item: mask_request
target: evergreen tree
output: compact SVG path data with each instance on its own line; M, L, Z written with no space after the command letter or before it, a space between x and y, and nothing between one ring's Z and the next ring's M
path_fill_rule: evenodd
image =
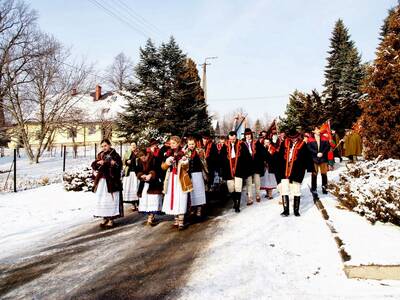
M366 148L366 154L367 158L373 158L381 155L385 158L400 158L400 6L397 6L389 15L386 21L385 35L381 41L376 53L377 56L369 70L362 90L368 95L362 103L363 113L361 117L361 135L363 136Z
M146 127L157 129L164 124L164 118L161 111L165 106L165 98L161 98L159 71L161 68L161 60L157 50L150 38L144 48L140 48L140 58L135 70L136 81L130 85L127 89L133 95L129 99L129 103L125 108L125 112L120 115L120 120L118 124L119 130L122 136L129 140L131 140L142 130Z
M324 95L324 107L321 111L326 119L331 119L331 123L339 132L343 132L345 128L349 128L360 114L360 111L358 103L361 96L360 88L361 82L364 76L364 69L361 63L361 58L342 20L340 18L336 23L330 40L331 44L328 52L327 65L325 69L325 79L323 97Z
M317 91L313 90L310 94L306 94L302 92L296 91L290 95L289 102L286 109L286 117L280 119L279 125L280 131L287 131L291 129L301 128L302 131L309 132L313 130L315 126L319 126L324 122L324 118L321 113L322 103L321 97Z
M284 118L280 118L279 125L280 131L286 132L287 131L291 129L295 129L300 126L301 122L301 113L303 109L303 98L305 97L304 93L301 92L297 90L295 90L289 97L289 102L286 107L285 116Z
M204 133L212 134L211 120L208 114L207 107L204 97L204 93L200 85L200 80L195 62L192 59L188 58L185 63L184 68L185 66L184 72L178 77L177 82L178 92L175 94L174 101L171 101L171 111L172 115L171 120L171 132L175 134L197 135Z
M172 36L169 41L163 44L157 49L149 39L144 49L140 48L140 58L135 70L137 81L128 88L133 96L121 117L119 128L123 136L129 139L133 139L140 135L139 133L146 128L157 130L160 134L172 134L176 135L201 133L205 131L210 132L211 128L211 121L208 114L203 91L200 86L200 80L195 63L184 54Z
M392 8L388 10L388 15L384 20L384 22L382 26L381 27L380 38L381 42L387 34L388 32L388 24L390 16L394 14L395 10L395 8Z

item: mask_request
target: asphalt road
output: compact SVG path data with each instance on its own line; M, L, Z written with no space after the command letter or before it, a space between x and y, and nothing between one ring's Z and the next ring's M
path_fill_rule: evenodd
M23 256L10 258L0 263L0 299L157 299L174 298L185 283L188 276L190 267L199 252L212 238L217 233L218 221L214 217L220 215L230 208L230 202L223 204L219 202L209 205L209 216L205 221L191 224L185 231L178 231L172 225L171 217L165 216L160 217L161 222L155 227L145 226L145 219L141 214L129 212L124 218L117 220L115 228L106 230L93 223L81 226L52 241L47 247L30 252L25 252Z

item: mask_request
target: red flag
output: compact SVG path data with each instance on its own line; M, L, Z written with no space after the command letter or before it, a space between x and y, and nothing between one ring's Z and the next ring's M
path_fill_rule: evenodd
M329 120L323 124L322 125L320 128L321 135L323 135L327 136L328 140L330 141L332 140L332 136L330 124L330 120Z

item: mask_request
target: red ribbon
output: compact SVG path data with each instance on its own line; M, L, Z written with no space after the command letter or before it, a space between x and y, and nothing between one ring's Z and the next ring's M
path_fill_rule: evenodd
M170 206L171 210L173 210L174 200L174 185L175 175L177 174L177 170L175 166L172 170L172 174L171 191L171 202Z

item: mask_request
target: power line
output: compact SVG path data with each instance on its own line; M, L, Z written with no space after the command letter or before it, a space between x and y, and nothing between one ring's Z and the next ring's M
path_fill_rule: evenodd
M113 11L139 29L150 36L151 35L155 35L159 37L161 37L158 32L157 32L144 23L133 14L124 6L122 5L120 1L118 1L112 0L113 4L114 4L113 9ZM103 4L105 4L105 1L103 1Z
M128 26L138 33L145 37L145 38L149 38L149 35L140 30L124 19L119 16L114 12L100 3L96 0L89 0L91 3L102 9L109 15L117 19L121 22Z
M155 25L146 19L134 10L122 0L115 0L117 1L127 9L129 14L135 18L136 15L136 19L145 25L150 27L156 32L160 34L164 34L162 30L161 30Z

